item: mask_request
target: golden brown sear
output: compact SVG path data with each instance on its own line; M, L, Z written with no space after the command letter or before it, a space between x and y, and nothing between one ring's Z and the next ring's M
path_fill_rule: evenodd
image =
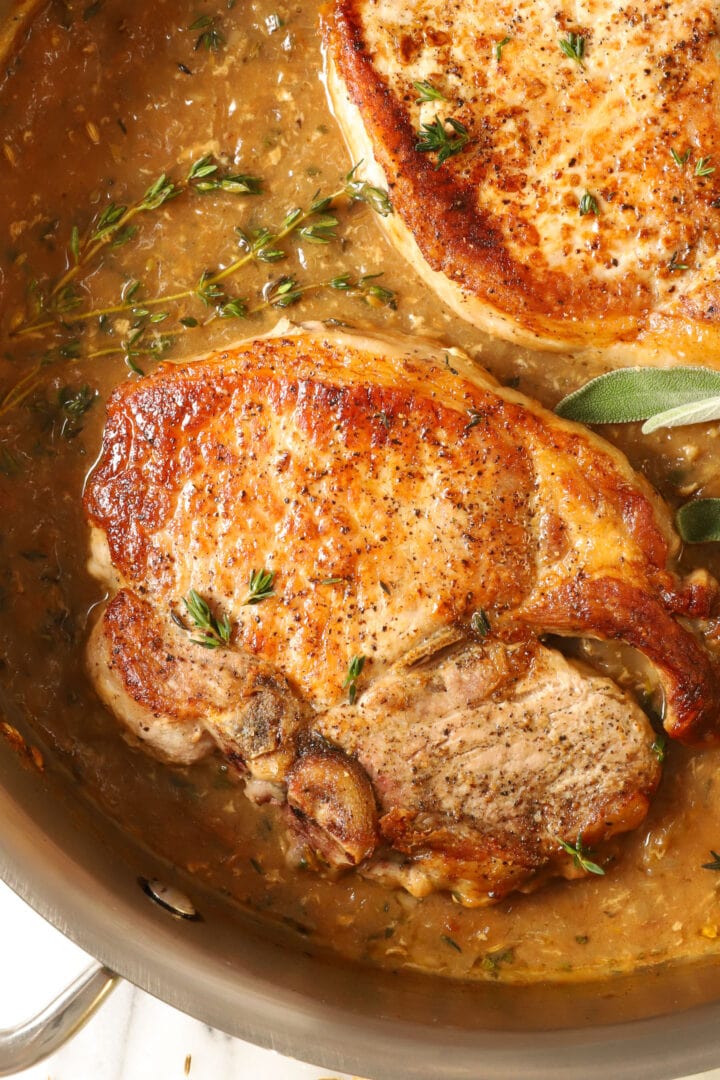
M560 840L597 839L634 827L644 816L659 775L652 730L640 708L610 680L564 658L538 640L546 632L623 640L643 652L657 670L666 698L665 723L670 734L692 743L715 739L718 713L716 667L701 637L677 620L677 615L709 616L717 588L707 576L681 581L669 566L678 546L664 506L621 455L589 432L556 417L495 382L461 355L403 339L368 339L319 328L284 329L118 388L110 400L102 454L86 489L86 509L96 530L95 570L121 587L91 636L90 667L100 695L140 739L170 760L189 760L216 743L245 778L250 798L286 803L291 834L327 861L400 882L416 893L451 887L469 904L500 896L560 861ZM187 616L192 589L229 628L211 650ZM259 600L250 579L262 569L270 580Z
M717 125L720 91L716 9L706 0L629 5L619 0L592 0L579 6L536 0L487 4L471 0L396 2L337 0L325 21L329 84L337 116L356 160L375 161L378 182L388 183L396 213L386 224L394 241L448 304L479 327L506 339L556 350L592 349L617 362L669 363L679 359L716 365L719 349L720 154Z

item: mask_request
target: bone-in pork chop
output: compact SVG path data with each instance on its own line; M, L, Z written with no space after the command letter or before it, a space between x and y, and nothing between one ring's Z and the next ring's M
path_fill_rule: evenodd
M342 335L319 326L258 338L182 367L165 365L153 376L120 386L110 399L103 449L84 496L95 539L94 569L118 589L90 637L89 665L100 696L137 738L169 761L193 762L216 744L245 779L249 797L286 803L289 830L328 862L392 876L416 892L451 887L468 902L503 895L545 869L564 865L560 842L594 841L632 827L643 818L659 776L651 726L637 705L609 679L575 664L539 641L545 632L621 640L643 652L659 673L668 733L692 744L715 740L719 707L716 663L697 628L711 615L718 588L704 574L683 580L671 570L678 544L664 506L621 455L592 434L501 387L464 357L421 344ZM185 602L194 590L225 633L208 650ZM249 580L260 568L272 576L258 600Z
M355 160L389 189L396 213L385 222L394 241L442 297L464 317L497 336L550 349L594 349L615 362L667 363L677 359L714 364L720 355L720 144L717 121L720 93L716 6L706 0L628 4L620 0L587 0L573 4L531 0L480 3L473 0L336 0L325 19L329 87L334 109Z

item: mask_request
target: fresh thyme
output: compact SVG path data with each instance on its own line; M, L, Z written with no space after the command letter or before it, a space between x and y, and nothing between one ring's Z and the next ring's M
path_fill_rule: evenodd
M188 28L190 31L201 30L193 46L195 51L203 49L217 53L226 43L226 39L218 27L219 17L205 14L196 19Z
M481 609L473 613L470 621L471 629L482 638L486 637L489 633L491 628L489 619L486 612Z
M62 416L62 422L60 432L61 437L69 440L79 434L82 429L81 418L91 408L99 393L86 384L76 389L67 386L62 388L58 394L58 403Z
M365 203L381 216L386 217L392 213L392 205L388 193L385 189L374 186L355 176L363 161L359 161L348 173L345 178L344 194L353 201L360 201Z
M241 254L222 270L204 270L192 287L158 297L144 296L141 281L129 280L122 288L118 304L81 311L82 300L73 279L105 251L119 231L127 227L135 215L160 207L189 188L199 193L228 190L249 195L260 194L260 180L243 174L225 174L209 155L194 161L183 180L171 180L163 173L136 202L125 206L109 205L83 234L75 226L70 235L71 267L43 295L37 283L31 288L29 309L25 319L15 323L12 332L14 337L37 336L52 327L74 335L48 349L0 399L0 416L22 404L42 380L43 368L60 361L122 355L132 371L143 374L138 362L144 355L154 360L165 354L174 343L173 331L158 333L159 325L176 318L178 330L185 331L206 325L208 319L248 318L269 307L286 308L314 290L331 289L357 297L372 307L396 307L395 293L379 283L379 274L364 275L356 279L345 273L328 280L300 284L288 274L266 285L261 303L251 306L246 298L228 293L225 283L250 264L281 262L290 256L283 243L294 234L305 243L326 244L335 240L338 219L328 212L345 202L363 202L383 217L393 211L387 193L357 176L358 165L348 172L341 186L326 197L318 193L307 208L293 208L276 229L260 228L249 235L237 229ZM114 334L113 315L130 317L130 327L101 348L85 351L78 334L84 325L95 321L98 333ZM204 321L187 312L176 313L176 304L197 300L209 311Z
M584 36L573 33L569 33L567 38L563 39L559 39L558 44L563 53L570 59L574 61L584 70L584 65L583 60L585 53L585 40Z
M702 864L702 868L714 871L720 871L720 854L717 852L711 849L710 853L712 857L712 861L704 864Z
M674 148L670 148L670 153L675 164L682 169L687 163L691 153L691 149L687 148L683 154L679 154Z
M229 644L232 631L232 627L227 615L223 615L219 618L213 614L208 603L192 588L183 600L188 615L192 621L194 628L198 631L199 636L191 639L194 643L209 649L224 647ZM187 628L179 616L173 615L174 620L183 630Z
M684 271L690 267L686 263L679 261L682 257L679 252L674 252L667 265L667 269L671 272Z
M592 214L597 216L600 212L598 200L593 194L586 190L580 200L578 209L580 216L585 216Z
M364 667L366 659L364 655L354 655L351 659L345 679L343 683L343 689L348 689L348 699L351 706L355 703L357 695L357 684Z
M150 185L136 202L129 204L117 204L111 201L95 219L83 234L76 224L71 229L69 244L70 267L49 289L47 295L43 295L37 287L32 291L33 313L29 319L22 320L11 329L15 336L23 336L45 328L73 314L73 321L79 316L74 313L81 303L81 298L74 287L74 279L109 247L116 248L125 244L136 235L137 227L133 222L136 217L156 210L190 189L203 193L212 190L220 190L242 195L259 195L263 189L259 178L243 174L224 174L208 154L193 163L184 179L172 181L164 172ZM81 314L79 318L92 317L92 314ZM124 300L129 302L132 298L125 293Z
M587 856L587 849L584 848L581 835L579 835L575 846L557 837L552 838L561 846L564 851L573 856L573 862L576 867L596 875L605 876L605 870L597 864L591 861Z
M468 130L461 122L452 117L448 117L444 121L438 116L430 123L423 123L417 134L418 140L415 145L415 151L437 153L437 160L436 169L451 157L462 151L466 146L470 138ZM448 126L453 130L449 133Z
M502 40L495 43L494 46L494 52L495 58L498 63L501 61L502 53L505 46L510 43L512 39L510 36L505 36Z
M448 100L443 93L427 80L413 82L413 87L419 95L416 100L416 104L432 101L446 101Z
M698 159L695 165L694 172L694 177L704 177L712 174L715 170L715 166L710 165L712 158L708 156L709 157L702 157Z
M256 605L267 599L272 598L275 594L274 587L275 572L264 569L252 570L249 579L249 590L247 596L242 605Z
M651 750L656 756L659 763L661 764L665 761L667 750L667 737L662 733L657 735L651 746Z

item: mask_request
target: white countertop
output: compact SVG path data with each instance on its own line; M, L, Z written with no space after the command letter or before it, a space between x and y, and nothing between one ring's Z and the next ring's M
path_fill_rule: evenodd
M25 1080L186 1080L312 1080L329 1080L331 1073L319 1067L303 1064L240 1041L191 1018L126 983L121 983L84 1029L72 1041L46 1061L17 1075ZM0 882L0 955L2 962L0 985L0 1029L20 1023L36 1013L90 964L90 958L37 915L5 885ZM720 1080L720 1068L701 1075L703 1080ZM332 1080L352 1080L344 1074L332 1074Z

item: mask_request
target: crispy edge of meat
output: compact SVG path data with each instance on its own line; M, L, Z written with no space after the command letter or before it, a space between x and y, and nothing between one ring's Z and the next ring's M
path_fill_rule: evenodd
M526 270L508 255L503 239L493 227L491 218L475 208L475 190L446 176L439 177L432 163L414 152L417 135L382 78L373 70L372 55L366 48L355 0L340 0L321 11L327 93L354 163L363 161L363 174L380 187L389 187L393 203L398 212L380 220L381 227L414 269L443 301L462 318L491 335L532 348L555 352L576 350L617 367L638 363L653 366L694 363L720 368L720 332L712 323L667 312L655 312L649 317L615 315L594 320L585 313L583 319L566 322L546 316L549 301L534 297ZM434 222L443 221L443 243L438 243ZM372 117L372 135L368 132L362 115ZM492 302L486 291L492 288Z

